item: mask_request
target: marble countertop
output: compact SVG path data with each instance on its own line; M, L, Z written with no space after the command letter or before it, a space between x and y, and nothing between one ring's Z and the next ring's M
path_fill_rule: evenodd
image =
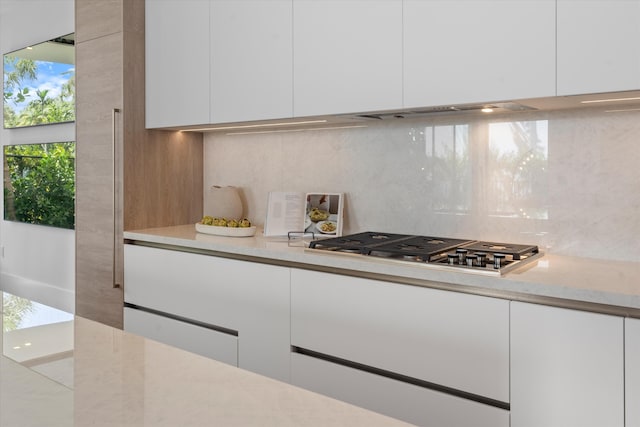
M0 359L0 427L59 426L203 426L207 425L234 426L407 426L403 422L234 367L76 316L59 317L60 311L1 292L3 302L3 325L2 355ZM33 306L24 310L24 301Z
M441 288L524 301L541 302L549 304L586 309L608 313L640 317L640 263L571 257L547 254L534 261L500 277L473 274L455 270L441 270L405 262L389 262L379 258L337 255L311 251L305 248L302 241L290 242L285 238L264 237L260 229L254 237L224 237L198 233L193 224L129 231L124 233L125 239L180 248L209 251L220 255L298 267L348 273L412 284Z

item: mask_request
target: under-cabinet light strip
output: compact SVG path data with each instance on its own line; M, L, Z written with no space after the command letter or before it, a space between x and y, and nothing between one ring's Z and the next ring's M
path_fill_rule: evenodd
M257 131L235 132L225 133L225 135L241 135L258 134L281 133L295 132L312 131L332 130L339 129L360 128L364 128L368 126L364 125L352 125L350 126L328 127L313 128L297 129L285 129L273 130Z
M328 120L308 120L310 121L287 122L273 123L259 124L243 125L239 125L219 127L211 127L192 129L185 129L181 131L185 132L196 131L198 132L203 131L233 130L234 129L265 128L271 127L288 126L292 126L312 124L326 123Z

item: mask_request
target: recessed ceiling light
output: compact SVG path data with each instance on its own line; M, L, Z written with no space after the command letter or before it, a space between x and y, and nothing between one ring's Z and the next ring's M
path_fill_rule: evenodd
M494 111L493 108L489 107L485 107L480 110L484 113L490 113Z

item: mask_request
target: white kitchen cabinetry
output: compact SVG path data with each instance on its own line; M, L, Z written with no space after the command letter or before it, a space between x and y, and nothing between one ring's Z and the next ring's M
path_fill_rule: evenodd
M125 307L124 312L124 324L127 331L198 354L238 367L238 339L236 335L217 331L198 325L137 309Z
M375 1L353 0L293 0L293 37L294 49L293 53L294 113L296 117L328 114L358 112L402 108L402 0L381 0Z
M625 427L640 427L640 319L628 318L625 321L625 390L626 407Z
M557 96L580 94L632 90L640 90L640 13L640 0L557 0Z
M289 381L290 356L289 281L289 268L195 254L126 244L125 249L125 302L131 304L219 329L237 332L238 367L256 372L285 381Z
M293 117L292 59L292 0L213 0L211 20L211 123L221 123Z
M484 102L548 96L555 96L555 0L514 0L510 1L494 0L404 0L404 107L414 107Z
M624 388L623 319L619 317L525 303L511 302L511 427L541 426L612 427L624 425Z
M290 0L271 0L267 2L258 0L237 1L227 0L146 0L146 127L154 128L249 121L291 117L293 113L292 84L292 5Z
M432 427L454 426L459 427L509 427L509 411L414 385L312 357L294 353L292 357L292 380L295 385L317 392L421 426Z
M509 400L509 302L504 300L319 272L291 269L291 343L297 352L336 361L360 364L364 372L378 369L417 380L423 387L426 383L446 388L456 398L464 393L471 393L481 399L491 399L506 404ZM292 382L300 381L311 388L324 390L322 374L317 375L317 387L312 385L314 373L300 377L303 370L293 369ZM336 382L332 388L338 392L344 385ZM376 407L375 400L364 406ZM439 397L431 402L436 406Z
M208 123L210 119L209 108L211 87L209 79L210 75L210 5L209 1L195 0L145 0L145 30L146 128L158 128L179 125L192 125Z

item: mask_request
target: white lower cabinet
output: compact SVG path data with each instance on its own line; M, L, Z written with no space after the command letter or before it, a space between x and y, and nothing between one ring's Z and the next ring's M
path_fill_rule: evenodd
M623 318L614 316L517 302L511 302L511 427L518 427L572 427L621 427L625 425L624 414L624 353Z
M626 415L625 419L626 423L626 427L640 427L640 319L632 318L627 318L625 321L625 383Z
M186 252L127 244L125 248L125 303L184 319L209 326L215 329L237 331L237 365L242 368L288 382L290 375L290 308L289 268ZM226 355L228 343L224 342L220 351ZM149 328L158 328L150 323Z
M292 383L298 386L421 426L445 427L449 426L456 427L509 427L509 411L414 385L312 357L294 353L292 357Z
M291 269L291 342L296 352L343 366L335 366L317 362L318 368L325 367L332 372L346 371L353 377L366 379L362 384L341 379L340 375L310 373L308 377L299 375L305 370L295 366L292 375L295 382L340 397L336 392L343 388L351 396L359 395L358 404L375 409L386 397L390 415L397 417L402 412L404 393L412 394L416 402L426 395L434 406L415 408L415 416L425 420L438 401L450 402L459 408L483 408L491 420L508 418L509 397L509 302L505 300L313 271ZM468 416L473 419L473 410L460 409L456 414L443 406L432 414L434 419L447 421L439 425L465 425L455 422ZM403 392L399 395L386 388L389 383ZM294 353L294 358L300 366L304 359ZM372 376L384 370L384 378ZM379 411L384 412L384 404Z
M204 327L137 309L125 307L124 312L124 322L125 330L161 342L238 367L238 338L232 334L217 331Z

